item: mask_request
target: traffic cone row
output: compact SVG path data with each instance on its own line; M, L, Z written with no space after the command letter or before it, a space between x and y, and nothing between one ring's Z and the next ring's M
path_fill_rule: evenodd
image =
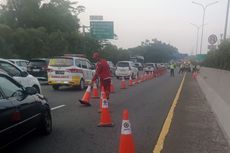
M132 134L131 126L128 115L128 110L124 110L123 112L122 123L120 139L119 149L119 153L135 153L135 146ZM92 93L92 98L100 98L100 107L99 105L100 118L99 122L97 126L100 127L113 127L114 125L113 121L112 120L109 109L109 102L106 96L105 90L101 86L100 95L99 97L99 92L96 84L94 82ZM145 81L150 80L165 73L165 70L159 70L157 71L143 74L133 80L132 77L129 78L128 85L131 86L135 85ZM88 86L86 91L83 96L81 100L79 100L80 103L85 106L91 106L90 102L91 94L91 86ZM126 82L124 76L121 81L120 88L122 89L126 89L127 87ZM113 84L111 81L111 85L110 87L111 93L115 93L115 89ZM197 74L194 74L194 78L195 76Z
M136 84L138 84L145 81L150 80L151 80L162 75L166 73L168 71L165 69L159 69L153 72L146 73L139 76L135 79L133 80L131 76L130 77L128 82L128 86L132 86ZM123 76L120 84L120 89L126 89L127 87L126 82L124 77Z
M141 75L134 80L133 80L131 76L130 76L128 85L131 86L135 85L133 84L138 84L144 81L149 80L164 74L165 72L166 74L166 69L158 69L157 71L151 72L148 74ZM91 96L91 86L88 86L86 91L81 100L79 100L80 103L86 106L91 106L90 101L89 103ZM99 97L99 94L96 83L94 83L93 88L93 93L92 98L104 98L102 97L103 96ZM123 76L120 87L122 89L126 89L127 87L126 82L124 77ZM115 90L113 83L111 81L111 85L110 88L112 94L113 92L114 94ZM194 73L193 76L193 78L196 78L197 74L198 73ZM103 92L102 90L101 95Z

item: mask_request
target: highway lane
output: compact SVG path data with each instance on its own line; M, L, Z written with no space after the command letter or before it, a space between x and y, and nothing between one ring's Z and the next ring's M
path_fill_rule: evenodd
M112 119L116 126L112 128L101 128L97 127L100 116L97 112L99 107L99 100L91 100L92 107L82 107L78 101L82 96L84 92L71 89L64 89L60 91L55 91L48 85L43 86L43 92L48 99L51 107L56 107L64 104L65 106L52 111L53 121L53 131L51 135L42 137L35 134L28 137L8 151L14 153L95 153L105 153L118 152L120 131L122 118L122 111L125 107L129 110L129 114L136 146L136 152L141 153L151 153L159 135L163 123L173 100L179 87L182 77L178 75L174 78L169 77L169 73L158 78L144 82L136 86L123 90L119 89L120 81L114 79L115 89L116 87L116 93L111 96L110 105L111 115Z

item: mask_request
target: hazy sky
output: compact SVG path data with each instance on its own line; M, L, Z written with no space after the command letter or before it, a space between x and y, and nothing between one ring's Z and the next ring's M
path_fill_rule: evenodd
M86 12L81 14L80 17L81 24L89 25L89 15L103 15L105 20L110 21L114 21L114 28L115 32L118 36L118 40L112 42L122 48L134 47L140 44L142 40L156 38L164 42L169 43L178 48L180 52L192 54L190 53L195 52L196 43L196 29L190 23L201 25L202 17L202 10L200 6L192 4L192 0L78 0L79 4L86 6ZM220 35L224 30L224 25L226 12L227 0L219 0L219 3L209 7L206 12L205 24L206 22L207 24L204 31L204 42L203 46L205 54L207 51L207 44L208 46L207 37L211 34L216 34L220 39ZM194 0L197 2L207 4L216 0Z

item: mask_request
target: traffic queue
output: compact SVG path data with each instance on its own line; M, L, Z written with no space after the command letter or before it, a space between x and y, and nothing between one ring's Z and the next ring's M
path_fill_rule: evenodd
M42 94L41 86L39 82L41 80L46 80L48 84L55 90L59 90L62 86L67 86L83 90L87 89L79 100L80 104L78 105L90 106L90 98L97 98L100 103L99 113L101 113L98 125L100 127L111 127L114 125L111 118L109 108L109 102L110 94L115 92L115 88L112 81L113 76L121 80L120 88L123 89L139 84L142 82L161 76L166 72L166 68L164 65L152 63L147 63L145 68L143 65L136 64L132 61L119 61L115 66L111 61L107 61L101 58L98 52L97 52L92 56L96 63L95 65L83 55L78 55L68 54L47 59L43 58L32 59L28 61L17 59L0 59L0 150L30 133L36 131L44 135L49 135L52 131L52 121L51 110L47 100ZM125 110L123 115L126 120L128 119L128 110ZM121 140L121 150L128 146L123 146L124 141L127 139L125 138ZM126 78L129 80L127 84ZM26 65L21 63L26 63Z

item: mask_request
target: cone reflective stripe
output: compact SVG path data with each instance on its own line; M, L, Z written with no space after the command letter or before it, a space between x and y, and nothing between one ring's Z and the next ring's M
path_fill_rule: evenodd
M99 122L98 127L111 127L115 125L113 124L110 116L109 110L108 106L109 108L109 103L107 99L103 99L102 102L102 110L100 120L100 124Z
M115 89L112 81L111 79L110 91L111 93L115 93Z
M135 153L135 148L132 134L130 120L129 122L128 115L128 111L126 110L123 111L123 116L121 132L120 140L119 153Z
M126 89L126 82L124 76L122 79L120 88L122 89Z
M132 77L130 75L129 82L129 86L132 86L133 84Z
M99 105L100 107L98 111L100 114L102 110L102 103L103 99L107 99L106 96L105 92L104 87L101 87L101 92L100 101Z
M94 83L93 88L93 94L92 98L99 98L99 95L96 83Z
M80 103L87 106L91 106L90 102L89 104L90 99L91 87L92 86L88 86L88 87L82 99L78 101L80 102Z

